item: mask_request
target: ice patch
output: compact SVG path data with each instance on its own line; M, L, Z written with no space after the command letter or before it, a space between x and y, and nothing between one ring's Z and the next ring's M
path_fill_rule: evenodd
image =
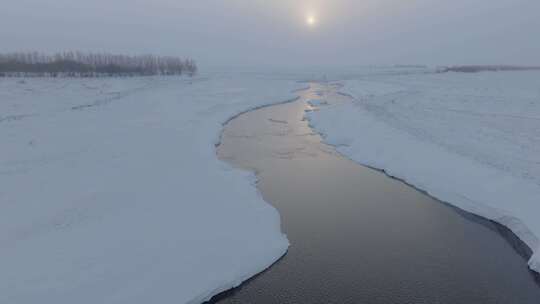
M322 105L328 105L328 102L326 100L322 99L312 99L308 101L309 104L314 107L318 107Z

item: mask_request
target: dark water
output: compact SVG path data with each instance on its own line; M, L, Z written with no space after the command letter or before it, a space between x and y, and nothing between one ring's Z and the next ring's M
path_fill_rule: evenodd
M233 120L226 126L218 153L220 158L236 166L257 172L259 180L258 186L265 199L278 209L282 217L282 227L292 244L286 256L271 268L238 288L215 297L212 303L451 303L540 303L540 287L526 265L528 250L511 235L504 237L500 226L472 215L463 213L379 172L359 165L336 154L333 148L321 143L321 138L311 130L303 119L307 99L324 97L331 103L347 102L346 97L335 93L335 87L313 84L311 89L303 92L300 101L265 108L244 114Z

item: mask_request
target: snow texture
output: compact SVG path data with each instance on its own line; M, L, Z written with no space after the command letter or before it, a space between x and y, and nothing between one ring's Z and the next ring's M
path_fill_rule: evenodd
M360 163L383 170L388 174L426 191L431 195L465 210L498 222L508 227L532 249L534 254L529 263L531 269L540 272L540 72L511 72L497 73L487 72L474 74L452 73L441 74L429 73L372 73L372 75L348 76L342 91L355 97L353 103L341 103L321 107L320 111L311 112L307 114L313 127L324 136L326 142L336 146L339 152Z
M209 77L190 78L164 77L117 79L0 79L0 270L0 303L42 303L46 304L79 303L199 303L220 292L231 288L268 267L286 252L289 242L281 231L279 213L263 201L253 184L254 175L233 169L217 159L215 150L224 122L239 112L265 104L294 98L290 91L301 86L290 76L246 73L217 73Z

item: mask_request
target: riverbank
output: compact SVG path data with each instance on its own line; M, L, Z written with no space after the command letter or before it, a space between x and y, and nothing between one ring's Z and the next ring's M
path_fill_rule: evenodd
M274 73L214 73L193 78L163 77L88 79L0 79L0 136L2 140L0 158L0 303L89 303L199 303L224 290L229 289L266 268L285 253L289 241L281 231L279 213L263 200L252 185L252 174L231 169L216 158L214 145L226 120L240 112L264 104L293 98L291 91L302 86L295 78Z
M354 102L325 108L309 115L312 126L324 136L326 142L337 147L338 151L357 162L383 170L388 174L426 191L431 195L462 209L500 223L509 228L535 252L529 262L530 268L538 272L540 268L539 246L540 222L537 217L540 212L540 166L540 120L538 72L506 72L496 73L462 74L458 73L438 74L382 75L346 80L343 91L354 97Z

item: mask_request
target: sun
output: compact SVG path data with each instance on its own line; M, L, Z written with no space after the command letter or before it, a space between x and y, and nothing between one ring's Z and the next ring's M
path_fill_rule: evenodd
M315 16L314 16L311 15L306 17L306 23L307 25L312 27L316 25L317 24L317 20Z

